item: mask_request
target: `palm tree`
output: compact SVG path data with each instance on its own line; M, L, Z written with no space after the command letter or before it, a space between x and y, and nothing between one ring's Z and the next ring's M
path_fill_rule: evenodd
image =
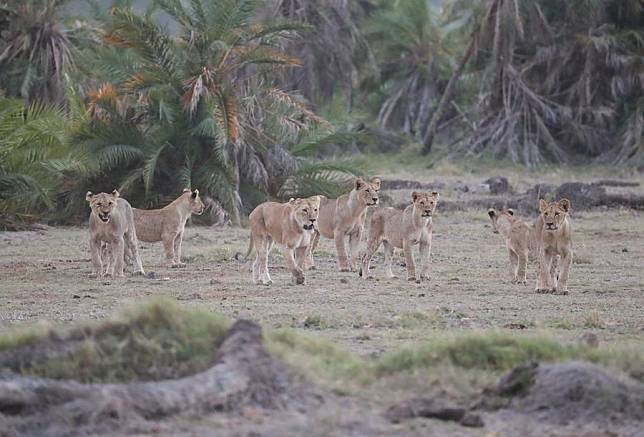
M513 161L535 166L547 160L566 161L579 156L622 160L639 153L642 126L639 108L644 87L642 72L644 37L644 6L638 1L612 1L576 0L567 2L494 0L479 33L478 66L482 66L485 79L480 81L489 85L482 100L477 130L461 149L477 153L489 147L495 155L510 157ZM622 140L619 146L613 139L620 136Z
M59 16L67 0L26 0L21 2L12 2L0 4L0 21L3 31L0 37L0 86L11 96L23 98L28 106L35 101L60 105L65 101L65 84L64 75L71 61L70 48L66 32L59 23Z
M81 173L84 168L83 162L74 156L68 142L68 131L69 123L61 109L39 103L26 107L22 101L16 99L0 98L0 228L20 228L22 223L39 219L44 215L55 216L61 205L59 196L73 181L73 175Z
M183 187L193 185L221 201L228 211L237 214L241 208L240 190L243 182L265 187L267 178L262 150L255 146L265 141L265 126L277 115L295 131L321 121L314 114L290 98L278 102L267 77L280 67L298 66L300 62L278 48L278 43L295 36L300 26L285 22L261 23L253 21L256 2L247 0L194 1L188 6L181 1L157 0L156 4L176 22L177 34L167 32L150 16L141 16L126 8L114 8L104 39L108 46L97 51L97 57L86 53L87 65L103 73L104 83L88 94L89 109L94 119L78 137L97 159L102 172L113 171L117 164L122 170L118 177L123 188L135 196L142 195L150 205L176 193ZM143 181L143 192L137 189L138 181ZM278 106L290 109L275 114Z
M363 89L377 89L382 101L378 106L378 122L384 128L394 128L411 135L424 136L434 108L434 104L450 73L452 56L447 47L454 43L451 35L441 27L437 11L432 8L426 0L396 1L377 12L372 16L365 32L372 48L378 69L374 74L367 74L363 81Z

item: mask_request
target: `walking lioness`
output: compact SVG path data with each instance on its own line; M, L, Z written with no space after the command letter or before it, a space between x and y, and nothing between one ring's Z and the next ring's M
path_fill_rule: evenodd
M385 277L390 278L395 277L391 269L394 247L404 249L408 280L418 282L430 279L430 260L432 236L432 217L437 205L439 193L412 192L412 204L402 211L394 208L381 208L375 211L371 219L366 252L362 260L362 264L359 275L365 278L370 278L370 262L373 255L383 242L385 253ZM411 247L417 244L420 246L420 274L416 276L416 268Z
M182 267L181 257L182 240L186 223L191 214L202 214L204 210L204 205L199 196L199 190L191 190L186 188L178 198L164 208L151 210L133 209L136 229L139 240L146 242L154 242L163 241L166 259L169 265L173 267Z
M535 292L540 293L568 294L567 288L573 253L571 231L569 219L570 203L569 199L562 199L557 202L549 203L542 199L539 203L539 210L540 214L535 224L535 236L538 247L538 272ZM553 267L558 255L561 259L559 276Z
M305 280L303 268L307 250L312 240L314 228L319 214L320 200L318 195L307 198L299 199L291 199L288 203L265 202L256 207L249 216L249 221L251 232L250 242L246 257L250 256L253 246L256 250L256 258L252 267L252 277L254 282L266 285L272 283L268 270L268 256L274 242L278 244L296 284L303 284Z
M320 236L334 240L336 246L338 267L340 271L352 271L359 259L359 245L362 238L366 216L367 208L378 204L381 179L375 178L369 182L357 177L352 191L335 199L331 199L321 196L320 209L318 228L315 233L313 242L307 254L306 268L314 268L313 254L318 244ZM345 239L348 235L349 239L349 256L345 247Z
M510 274L513 283L523 284L527 283L526 271L529 256L535 252L534 229L516 216L512 209L505 209L501 211L496 211L492 208L487 211L495 233L500 233L504 238L510 261Z
M90 247L92 262L94 269L92 276L99 277L104 274L109 275L124 276L124 253L126 249L131 255L136 265L137 272L144 275L144 272L138 250L138 244L132 209L129 203L124 199L120 198L119 192L115 190L110 194L105 193L93 194L90 190L86 194L86 200L90 203L91 211L89 219ZM108 268L104 273L103 269L104 262ZM102 248L104 242L108 250ZM102 259L106 256L110 259Z

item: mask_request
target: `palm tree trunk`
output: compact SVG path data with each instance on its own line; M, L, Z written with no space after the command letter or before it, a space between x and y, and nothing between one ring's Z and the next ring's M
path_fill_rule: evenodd
M437 106L433 114L428 128L424 137L422 153L426 155L430 153L439 122L451 97L452 92L454 85L461 75L475 50L477 43L477 35L479 28L478 25L472 33L471 39L467 49L462 59L450 78L445 88Z

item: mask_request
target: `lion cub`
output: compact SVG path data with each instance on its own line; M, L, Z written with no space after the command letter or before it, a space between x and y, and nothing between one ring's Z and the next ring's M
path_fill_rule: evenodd
M341 271L352 271L358 261L360 244L365 225L367 207L378 205L381 182L379 178L375 178L368 182L360 178L356 178L354 187L350 192L335 199L331 199L321 196L318 228L315 233L313 242L307 254L306 267L315 269L312 254L318 244L321 235L326 238L333 239L336 247L338 268ZM348 235L349 243L349 255L345 247L345 239Z
M268 255L274 243L279 245L289 270L292 274L296 284L303 284L305 280L303 269L308 247L312 240L315 225L319 215L320 199L318 195L307 198L291 199L288 203L265 202L256 207L249 216L249 221L251 232L249 247L246 257L250 254L254 245L256 249L256 258L252 266L252 277L254 282L267 285L272 283L268 270Z
M505 209L499 212L491 208L487 211L492 223L494 233L499 233L504 237L510 260L510 275L514 283L527 284L527 279L526 274L528 259L530 255L534 252L534 234L532 226L527 224L517 217L512 209Z
M138 244L132 209L129 203L124 199L120 198L119 192L115 190L110 194L105 193L93 194L90 190L86 194L86 199L90 205L91 211L89 219L90 247L92 262L95 271L92 276L99 277L104 274L114 276L124 276L124 254L126 250L132 257L136 265L137 273L144 274L144 272L138 250ZM103 271L104 261L107 268ZM103 242L108 250L103 248Z
M430 279L430 259L432 236L432 217L437 205L439 193L412 192L412 203L403 211L393 208L383 208L376 210L371 218L367 249L362 261L362 266L359 273L363 278L371 278L369 271L371 258L383 242L385 251L385 274L387 278L395 277L391 269L394 247L404 249L408 280L418 282ZM416 277L416 269L412 249L412 245L420 244L420 275Z
M536 288L536 293L545 293L568 294L567 288L570 268L572 263L573 250L572 245L571 226L569 220L569 213L571 204L568 199L562 199L557 202L549 203L542 199L539 203L539 210L540 214L535 224L535 237L538 247L538 270ZM561 257L560 266L561 270L558 277L554 268L557 256Z
M134 219L139 241L154 242L163 241L166 259L169 265L173 267L181 267L185 265L181 261L181 252L182 240L187 220L193 214L201 215L204 210L204 205L199 196L199 190L191 190L186 188L180 196L168 205L160 209L146 210L134 208Z

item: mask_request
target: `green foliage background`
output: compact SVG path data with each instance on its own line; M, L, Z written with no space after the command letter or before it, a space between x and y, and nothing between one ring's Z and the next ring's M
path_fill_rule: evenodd
M622 165L641 165L644 154L644 6L640 0L449 0L439 1L417 0L338 2L331 0L190 0L108 1L26 0L24 2L0 1L0 221L6 229L34 220L68 221L84 216L84 191L110 191L116 187L137 207L155 207L171 201L185 187L198 188L236 221L261 201L317 194L338 195L360 171L350 160L355 153L376 149L397 153L400 144L422 142L424 152L438 156L489 155L532 167L548 163L606 162Z

